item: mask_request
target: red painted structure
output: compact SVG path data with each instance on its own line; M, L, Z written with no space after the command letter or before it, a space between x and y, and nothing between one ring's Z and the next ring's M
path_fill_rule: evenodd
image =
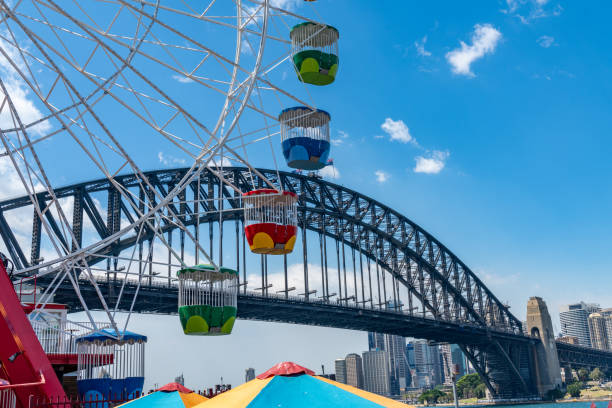
M13 284L7 274L5 260L1 258L0 263L0 376L8 381L9 385L1 386L0 388L11 388L16 395L18 407L28 408L31 397L40 400L55 398L65 399L66 395L27 317L14 289Z

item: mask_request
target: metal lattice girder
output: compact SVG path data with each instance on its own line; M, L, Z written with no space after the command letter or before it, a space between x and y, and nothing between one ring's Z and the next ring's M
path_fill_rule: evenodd
M559 356L559 361L561 366L570 366L573 368L581 368L583 367L593 369L597 367L601 369L605 372L612 370L612 352L574 345L558 341L556 345Z
M376 262L393 276L393 290L389 295L396 295L396 287L406 287L410 294L410 300L417 299L422 305L421 312L442 321L461 321L521 334L521 322L509 311L465 264L430 234L409 219L379 202L350 189L310 176L267 170L258 170L261 174L281 188L298 194L300 225L338 240ZM131 217L130 210L142 205L142 200L138 203L119 196L107 180L99 180L55 190L58 198L71 197L82 205L75 205L74 212L76 237L81 240L83 209L101 239L109 236L119 228L120 216ZM223 221L243 218L236 199L224 188L218 190L219 179L211 169L202 173L198 192L200 200L194 203L168 204L169 209L188 225L213 221L219 218L215 204L219 191L228 202L230 207L222 212ZM156 194L163 197L169 190L172 183L184 176L186 168L145 173L156 190L139 191L143 199L155 200ZM264 179L245 168L224 168L222 176L245 192L256 186L265 186ZM128 237L104 249L100 255L110 255L152 238L153 232L146 229L139 237ZM29 205L28 197L22 197L0 203L0 210L5 211ZM106 193L108 205L106 222L94 202L92 194ZM21 258L19 245L10 237L10 230L1 234L13 257ZM136 175L117 176L117 182L126 188L140 187ZM167 221L162 229L165 233L175 227ZM54 225L53 214L46 212L50 225ZM99 261L95 254L89 254L89 262ZM22 267L28 264L23 257ZM197 213L204 214L194 218ZM194 208L199 204L202 208Z

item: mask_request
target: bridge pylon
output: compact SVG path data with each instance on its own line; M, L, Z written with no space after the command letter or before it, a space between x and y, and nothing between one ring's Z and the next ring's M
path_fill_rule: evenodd
M527 307L527 326L528 334L541 340L533 346L534 377L538 392L541 396L545 396L548 392L557 388L561 389L562 383L560 365L551 318L546 304L542 298L538 297L531 297L528 302Z

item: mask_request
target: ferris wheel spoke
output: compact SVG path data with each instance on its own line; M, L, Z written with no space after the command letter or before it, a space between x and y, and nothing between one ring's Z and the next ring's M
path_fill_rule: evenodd
M43 228L45 229L52 245L57 252L60 258L69 250L57 227L53 228L48 224L54 219L42 216L54 205L57 210L58 215L60 218L60 223L69 227L61 205L54 192L36 155L35 151L31 148L30 152L37 167L37 173L44 184L47 191L50 195L51 201L45 208L41 209L40 201L34 198L33 194L35 189L32 179L30 166L28 162L25 163L25 171L28 175L29 183L27 182L22 170L16 160L15 156L10 156L16 170L29 196ZM0 85L11 109L14 120L20 124L22 124L18 114L15 110L2 80L0 78ZM5 134L1 133L3 142L6 148L7 139ZM22 136L27 140L28 136L26 131L22 131ZM83 304L84 308L88 308L82 299L79 291L79 296ZM75 238L70 229L73 241L75 243ZM54 234L57 234L58 239L54 239ZM61 245L65 251L60 250ZM75 291L78 291L78 287L75 287ZM78 286L73 282L73 286Z
M180 74L186 74L182 72L163 62L137 50L136 52L143 55L150 57L157 62L171 69ZM251 104L246 105L251 109L252 109L261 114L266 115L272 119L275 119L275 116L269 114L257 108ZM213 87L203 82L199 81L199 78L192 76L190 79L196 80L203 85L216 90L225 95L227 94L223 91ZM304 102L286 93L298 102L303 104L309 106L310 104ZM249 78L245 79L236 89L240 89L244 84L248 82ZM280 89L270 84L269 84L273 89L277 90ZM128 47L128 44L124 44L125 47Z
M112 178L111 181L113 181ZM89 107L89 109L90 109L90 108ZM69 130L68 129L68 131L69 131ZM108 177L108 174L107 175ZM146 178L145 177L145 179L146 179ZM64 216L64 218L65 218L65 217ZM163 238L162 237L162 239L163 239ZM58 252L59 252L59 251L58 250Z
M312 107L316 103L280 83L279 69L290 57L287 19L311 20L261 1L199 2L181 0L165 4L155 0L73 0L67 3L55 0L12 0L0 0L0 25L9 27L0 31L0 56L9 62L0 64L2 72L7 69L36 107L37 114L18 121L7 97L0 101L0 115L12 118L14 123L2 123L0 158L11 160L30 199L39 231L37 248L18 273L25 276L48 277L47 295L53 295L68 280L92 323L91 304L99 303L118 336L117 312L127 310L126 330L142 287L166 282L169 287L177 282L171 272L201 260L216 269L223 264L222 243L216 260L211 229L210 250L200 225L219 216L219 233L222 240L224 215L243 211L241 198L245 190L263 185L282 190L275 139L279 136L278 106L297 104ZM43 167L51 157L42 141L70 146L64 151L76 154L73 161L104 177L100 189L85 191L78 198L58 197ZM188 165L171 180L140 170L147 160L155 160L159 141L159 161L166 166L176 163ZM272 162L277 174L260 172L250 158L258 161L263 156ZM249 173L237 178L233 164L246 165ZM264 156L254 146L263 142L271 148ZM112 293L101 289L118 278ZM138 141L122 133L138 131ZM203 37L201 27L209 29Z
M255 35L262 36L261 32L244 28L251 23L251 20L257 17L257 13L263 8L263 3L260 3L256 13L247 13L249 19L245 22L239 25L217 20L218 19L235 19L235 16L207 16L203 13L199 14L195 12L189 12L182 10L162 5L159 6L159 9L187 17L189 17L235 30L240 30ZM279 37L272 36L267 36L271 40L287 43L291 42L287 40ZM141 1L140 3L151 6L154 4L148 1ZM126 0L118 0L120 3L125 4ZM235 4L236 0L234 0Z
M40 85L37 80L36 76L34 76L27 61L23 51L21 47L14 46L13 48L19 53L19 56L23 64L27 69L30 76L37 88L40 92ZM11 27L7 24L4 25L12 40L6 40L2 35L2 39L9 44L12 45L17 43L15 36ZM18 63L17 66L22 65Z
M45 51L41 49L39 45L38 47L46 56L49 61L52 61L46 53L43 52ZM69 84L70 82L64 76L64 81ZM95 116L95 115L91 109L92 108L88 108L89 111ZM74 91L75 87L71 85L70 88ZM112 139L112 137L108 131L106 132ZM138 171L136 167L132 166L134 169ZM100 123L102 126L104 129L104 125ZM53 66L56 66L54 65L56 64L52 63ZM33 41L36 41L34 38ZM27 30L23 30L26 31L27 33ZM98 122L100 121L98 120L97 120ZM44 100L43 102L45 102ZM82 101L82 98L81 99ZM126 157L127 159L127 156Z

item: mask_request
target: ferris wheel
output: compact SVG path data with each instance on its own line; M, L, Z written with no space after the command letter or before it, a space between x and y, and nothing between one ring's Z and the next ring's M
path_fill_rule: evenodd
M322 21L313 2L261 0L71 0L0 0L0 159L9 170L10 193L29 196L32 205L23 216L37 215L42 233L41 256L14 273L26 280L46 278L50 283L36 303L45 306L61 282L69 281L95 329L99 330L79 286L85 281L96 289L95 304L101 304L108 324L119 334L128 327L118 327L115 316L117 309L98 289L97 278L111 267L126 280L150 277L137 256L137 246L106 257L107 269L94 264L92 257L119 240L131 236L137 243L142 235L153 232L154 240L166 250L161 257L150 243L144 263L168 263L185 278L195 263L209 263L206 270L218 273L224 271L197 237L198 233L184 224L174 205L205 170L213 172L228 187L244 197L246 234L252 252L271 255L291 252L296 239L296 197L268 181L266 187L244 191L224 177L223 167L242 165L266 180L255 168L259 165L317 171L327 165L330 150L329 113L318 107L309 88L333 83L338 69L338 30ZM72 212L76 203L56 195L55 188L75 181L102 179L110 183L119 198L133 204L115 219L113 229L102 240L74 234ZM160 164L190 168L167 194L160 194L144 171ZM193 249L189 254L179 250L164 236L164 225L170 222L183 232ZM133 174L144 197L118 181L119 175ZM271 233L266 224L282 225ZM49 222L49 212L57 222Z

